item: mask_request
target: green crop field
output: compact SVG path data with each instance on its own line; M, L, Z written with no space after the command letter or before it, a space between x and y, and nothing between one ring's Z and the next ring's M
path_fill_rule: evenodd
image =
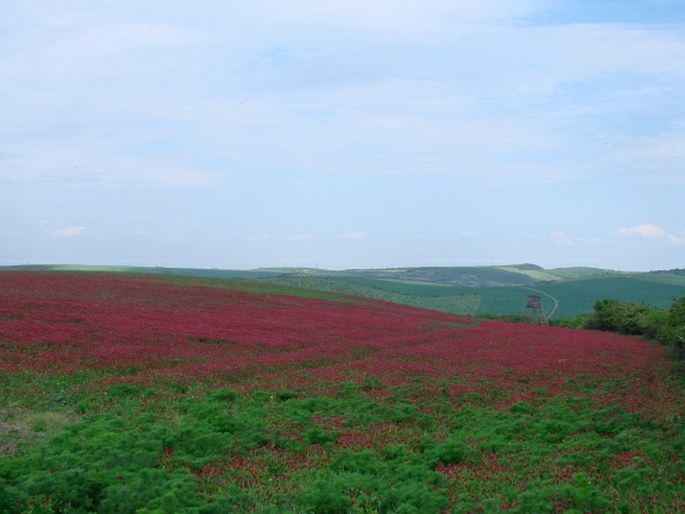
M591 311L595 301L601 299L616 299L622 301L644 302L660 308L667 308L674 298L685 296L685 285L674 280L670 282L655 278L620 276L613 276L567 281L556 283L540 285L538 289L558 298L560 303L558 318L568 318Z
M685 296L685 286L677 280L653 279L623 276L600 276L600 277L537 283L527 286L487 287L460 287L375 279L300 277L269 278L269 282L344 294L379 299L418 307L471 316L488 314L500 316L525 314L527 295L543 292L556 298L559 303L554 319L566 319L592 311L594 303L599 299L609 298L625 301L645 302L660 308L667 308L675 297ZM551 312L554 307L554 301L542 295L541 301L547 313Z

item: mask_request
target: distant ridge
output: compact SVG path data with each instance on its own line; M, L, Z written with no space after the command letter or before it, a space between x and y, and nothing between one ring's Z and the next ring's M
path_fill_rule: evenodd
M87 271L188 276L215 278L232 278L251 279L272 278L280 276L295 277L311 277L362 278L415 283L437 284L479 288L484 287L520 286L582 279L628 276L648 279L667 276L672 278L685 276L685 269L659 270L644 272L632 272L581 266L546 269L536 264L524 263L520 264L481 266L429 266L331 270L307 267L266 267L249 270L239 270L212 268L181 268L156 266L152 267L108 265L50 264L2 266L0 270L67 271Z

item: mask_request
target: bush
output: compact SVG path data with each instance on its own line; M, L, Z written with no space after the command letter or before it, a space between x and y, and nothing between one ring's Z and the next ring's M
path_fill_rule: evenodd
M461 441L454 438L455 437L450 437L430 450L427 454L432 464L459 464L468 460L472 460L474 456L475 451Z
M422 484L403 484L391 488L384 496L382 500L382 507L384 512L392 512L406 514L437 514L444 511L450 502L445 492L436 490L429 488Z
M660 325L658 331L658 339L664 342L673 345L677 352L683 356L682 353L685 346L685 296L674 300L670 308L665 314L663 321Z
M631 335L638 335L657 340L673 347L676 357L685 358L685 297L675 298L669 310L665 311L644 303L628 302L623 302L613 299L605 299L597 301L594 305L594 310L592 314L580 316L573 320L568 320L559 324L568 327L594 329L618 332Z
M659 323L659 310L644 303L628 302L620 302L614 299L604 299L597 301L594 305L595 313L587 317L585 328L612 331L633 335L646 335L650 333L656 334L657 328L656 324Z
M349 494L342 489L339 484L333 483L326 481L317 481L313 486L299 494L299 501L307 510L316 514L343 514L349 511L352 505Z
M208 397L211 400L222 402L231 402L235 401L238 397L238 392L231 388L222 388L214 391L209 394Z

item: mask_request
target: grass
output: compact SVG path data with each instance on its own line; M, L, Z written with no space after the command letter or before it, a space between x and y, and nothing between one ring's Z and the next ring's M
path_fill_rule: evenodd
M505 509L512 512L642 512L677 512L681 509L684 438L682 427L664 426L616 407L601 408L577 396L545 397L534 403L515 403L505 409L493 408L485 398L461 398L458 410L449 394L431 394L420 386L390 387L376 381L372 386L344 383L330 396L309 395L305 392L256 390L242 393L228 387L187 390L119 384L69 399L68 414L37 410L16 415L34 436L50 427L48 436L35 438L0 461L0 512L314 512L497 512ZM50 408L50 397L43 397L42 408Z

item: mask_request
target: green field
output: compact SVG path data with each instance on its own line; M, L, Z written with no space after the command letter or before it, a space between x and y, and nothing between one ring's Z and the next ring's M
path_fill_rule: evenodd
M675 297L685 296L685 282L682 277L642 275L634 277L626 275L600 276L595 277L535 283L525 286L475 287L460 287L388 280L345 277L341 278L327 277L287 276L267 279L273 283L377 299L424 308L471 316L486 315L504 316L525 314L527 297L540 291L556 298L560 305L554 314L553 319L566 319L590 312L597 300L609 298L625 301L645 302L660 308L667 308ZM550 313L554 307L554 301L542 295L541 301L546 312Z

